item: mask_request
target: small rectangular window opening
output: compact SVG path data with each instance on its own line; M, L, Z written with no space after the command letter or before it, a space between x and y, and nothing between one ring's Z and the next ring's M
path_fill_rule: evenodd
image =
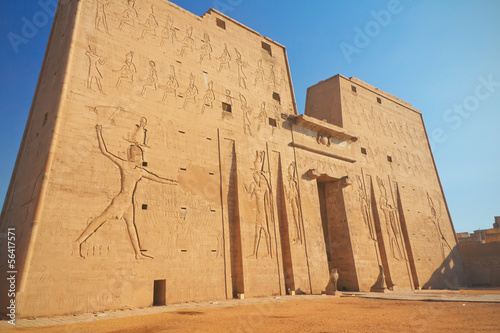
M262 48L268 52L270 56L272 56L272 52L271 45L267 43L263 42L262 43Z
M273 99L280 103L281 105L281 101L280 96L278 93L274 92L273 93Z
M142 210L147 210L148 209L148 205L146 204L142 204Z
M387 156L387 160L390 162L392 162L392 157L391 156Z
M367 155L367 151L366 148L361 148L361 153L365 155Z
M216 22L217 26L225 30L226 30L226 25L225 21L222 20L218 18L216 18Z
M351 86L351 88L352 92L356 93L357 92L357 88L355 86Z
M377 103L382 104L382 102L381 98L377 97Z
M142 166L147 167L148 166L148 162L144 162L143 161Z
M277 127L277 120L273 118L269 118L269 125L273 127Z
M222 107L223 111L231 113L232 111L232 106L230 104L222 102Z

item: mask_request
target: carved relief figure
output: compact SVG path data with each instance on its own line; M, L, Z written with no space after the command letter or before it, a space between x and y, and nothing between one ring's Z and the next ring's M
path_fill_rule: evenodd
M265 151L256 151L254 163L254 170L259 171L263 171L264 169L265 155L266 155Z
M205 110L208 107L212 109L213 109L213 102L215 99L215 94L213 90L213 81L210 81L208 85L208 88L203 99L203 104L201 112L203 115Z
M369 233L369 237L374 241L378 240L377 239L375 229L373 224L371 212L371 201L369 195L368 196L369 191L365 187L363 180L358 174L356 177L358 185L358 191L361 211L365 225L368 229Z
M147 34L152 34L150 35L156 36L156 29L159 25L155 17L154 12L154 8L155 7L151 6L151 13L150 13L148 18L143 25L145 27L142 32L141 39L145 38Z
M222 56L216 59L220 61L220 65L218 70L219 74L223 69L223 68L227 66L228 69L230 69L230 63L231 57L227 47L227 45L225 42L225 46Z
M174 27L174 22L173 18L169 15L167 18L167 23L164 27L164 28L162 32L163 35L159 46L163 46L165 42L169 40L173 43L174 43L174 37L176 40L176 31Z
M302 234L300 224L300 206L297 175L295 162L292 162L288 168L288 185L285 189L285 199L289 202L292 212L293 219L293 223L290 223L291 227L292 239L292 244L298 243L302 243Z
M139 239L135 222L135 203L134 196L138 183L143 179L147 179L159 183L173 185L178 183L174 180L160 177L149 171L143 168L143 153L141 148L137 144L132 144L129 149L127 161L109 152L107 149L103 138L101 125L96 125L96 129L99 146L102 154L108 158L119 168L121 177L121 187L120 191L113 199L107 208L98 216L91 219L89 224L74 243L74 252L78 251L79 255L83 258L81 251L82 244L91 236L106 222L110 220L123 220L126 224L129 237L134 250L136 259L153 258L141 252Z
M274 65L271 65L270 68L270 74L269 81L273 88L276 88L277 83L276 78L275 70L274 69Z
M380 201L380 205L383 212L391 250L393 255L394 259L399 260L404 259L403 252L400 242L401 238L401 234L399 226L398 210L392 206L389 202L389 200L384 182L381 178L377 177L377 181L379 185L379 189L381 194Z
M210 42L210 38L208 34L204 32L204 36L202 42L201 50L200 59L199 63L202 64L204 59L207 58L210 60L211 58L211 54L213 50L211 45Z
M282 113L281 106L277 105L275 105L274 108L274 116L277 121L277 127L280 128L281 122L280 120L281 118Z
M177 89L179 88L179 84L176 78L175 68L172 64L170 67L171 69L171 73L168 78L168 82L164 85L159 87L166 90L165 91L165 92L162 99L163 104L166 100L169 94L173 94L174 97L177 98Z
M427 197L429 205L431 212L432 221L436 229L437 234L439 238L443 260L447 259L446 258L448 253L452 253L452 249L445 237L440 226L441 210L441 204L438 199L438 207L434 204L434 200L431 197L427 191Z
M259 123L258 126L258 130L260 130L261 126L265 126L266 122L268 118L266 110L266 103L264 102L262 102L259 115L258 114L258 119Z
M236 62L238 66L238 79L240 88L247 89L246 80L247 79L246 75L243 70L246 66L247 68L247 63L243 62L242 57L242 56L238 50L236 49L235 48L237 59L236 57Z
M131 26L135 26L135 19L139 18L138 17L138 14L135 8L135 0L128 0L127 3L127 7L123 13L121 14L120 23L118 29L122 30L124 25L127 24Z
M149 64L150 68L150 72L147 78L146 77L146 82L143 86L143 87L141 94L143 97L147 89L149 89L155 91L157 90L158 81L158 77L156 67L156 65L154 61L150 61Z
M147 144L147 131L146 127L147 123L147 119L143 117L142 116L140 123L136 125L136 127L133 132L129 134L127 139L125 140L140 147L148 147ZM142 138L137 137L142 135Z
M125 62L121 69L115 71L113 72L118 72L120 73L115 86L117 89L122 81L133 83L133 77L137 72L136 66L133 63L133 59L134 53L131 51L126 55Z
M183 45L181 48L180 53L181 56L184 56L188 50L193 51L194 40L192 37L193 32L193 28L191 27L187 29L186 34L183 40L181 41Z
M232 100L233 98L231 96L231 91L228 89L225 90L226 96L226 103L230 105L232 105Z
M264 83L265 75L264 70L262 64L263 59L259 59L257 63L257 69L255 75L256 77L254 82L254 86L258 86L257 85L260 81L263 85Z
M278 84L279 85L284 87L286 91L287 89L288 91L287 87L288 83L287 76L284 69L282 68L281 67L280 78Z
M105 31L104 32L108 34L109 34L106 15L105 11L105 7L106 7L110 4L110 0L96 0L97 4L96 14L95 21L95 29L101 31L100 26L101 26L101 24Z
M89 65L87 81L87 89L92 90L92 82L95 80L98 87L100 93L104 95L102 88L101 79L103 77L99 69L99 65L104 65L106 62L106 58L102 58L101 56L97 54L95 46L89 45L89 50L85 52L89 61Z
M241 108L243 112L243 122L244 134L252 136L251 126L251 122L250 118L251 114L251 108L248 106L246 98L241 94L240 95Z
M187 90L186 91L183 95L184 99L184 103L183 107L184 109L186 108L188 103L191 103L196 104L196 97L198 94L198 89L195 85L195 78L193 74L191 74L190 77L190 83Z
M264 256L268 256L272 257L271 237L269 224L273 222L272 209L272 198L270 189L270 185L263 171L255 171L253 175L253 182L249 185L244 186L245 190L251 197L255 199L256 214L255 215L255 232L253 252L249 257L254 257L258 260L260 244L263 236L265 241L265 252Z

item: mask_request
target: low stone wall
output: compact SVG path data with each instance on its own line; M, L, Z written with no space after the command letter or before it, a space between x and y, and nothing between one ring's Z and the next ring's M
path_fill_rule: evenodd
M500 242L494 243L460 244L460 248L468 275L472 286L500 286Z

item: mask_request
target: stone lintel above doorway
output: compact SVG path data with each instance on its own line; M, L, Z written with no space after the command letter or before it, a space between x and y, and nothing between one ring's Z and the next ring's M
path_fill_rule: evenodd
M334 177L330 175L327 173L322 173L319 171L315 169L309 169L307 173L307 176L312 179L315 179L322 182L328 182L339 181L342 186L342 187L346 187L352 185L352 183L347 175L340 178Z

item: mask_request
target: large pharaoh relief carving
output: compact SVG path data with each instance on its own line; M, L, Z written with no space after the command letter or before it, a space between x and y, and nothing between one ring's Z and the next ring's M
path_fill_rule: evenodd
M436 191L430 193L426 192L431 219L434 228L434 232L439 243L443 260L447 260L446 259L449 253L453 254L452 249L443 231L442 227L443 223L443 213L442 202L440 198L440 194Z
M405 260L404 249L402 242L402 237L400 225L399 214L389 183L386 186L386 182L377 176L377 181L380 195L379 200L379 204L383 214L381 218L385 223L385 227L387 234L387 239L389 242L389 246L392 255L395 260ZM387 188L389 185L389 191Z
M372 206L371 189L372 183L371 176L366 175L366 181L361 175L356 175L356 180L359 200L361 212L366 229L368 231L368 235L369 239L373 241L377 241L376 231L372 214Z
M144 253L146 249L142 249L136 223L136 193L138 186L148 186L148 182L152 182L167 185L177 185L176 181L156 174L153 170L148 169L144 161L144 150L148 148L147 141L147 119L143 117L139 119L133 130L126 133L122 130L123 126L117 125L118 119L127 113L123 108L97 107L93 108L99 122L95 125L95 134L99 151L109 162L109 166L114 165L118 168L116 176L120 183L111 201L104 210L88 219L87 225L74 242L73 254L85 258L85 253L82 252L82 245L97 232L100 227L107 223L115 223L119 221L125 223L129 240L134 251L136 259L153 258ZM126 152L113 151L112 145L105 143L110 140L114 142L125 141L120 145L126 148ZM114 172L115 168L108 168L109 175ZM112 133L115 136L122 132L120 137L111 137Z
M291 239L291 243L294 244L298 243L302 244L303 241L301 223L302 219L301 208L299 197L299 188L297 175L297 171L295 162L291 162L288 168L287 183L285 186L285 198L291 210L291 219L289 215L289 228Z
M244 188L247 196L253 199L254 212L252 216L255 216L254 222L254 240L252 253L246 257L256 259L269 257L273 257L271 232L270 232L275 223L274 206L272 191L269 172L264 171L265 169L266 155L265 151L256 151L253 170L252 179L244 184Z

